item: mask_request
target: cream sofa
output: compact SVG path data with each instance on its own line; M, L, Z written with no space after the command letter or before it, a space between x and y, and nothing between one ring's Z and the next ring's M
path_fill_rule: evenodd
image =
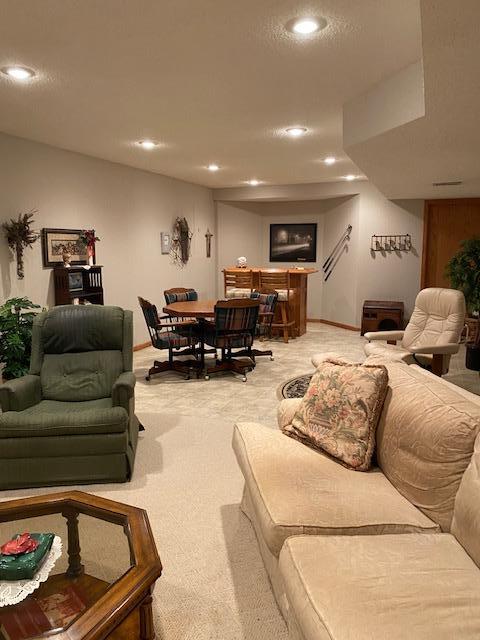
M444 640L480 638L480 571L475 563L480 564L480 470L480 399L415 366L385 362L389 372L389 389L377 433L377 466L368 473L354 472L279 432L254 423L236 424L232 443L246 483L241 507L253 523L261 552L279 607L287 622L292 638L299 640ZM284 400L279 407L279 425L289 424L300 400Z

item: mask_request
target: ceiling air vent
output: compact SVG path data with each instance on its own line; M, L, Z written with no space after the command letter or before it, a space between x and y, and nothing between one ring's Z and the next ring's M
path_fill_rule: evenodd
M455 181L435 182L432 183L432 186L436 187L447 186L457 186L462 184L462 182L461 180L457 180Z

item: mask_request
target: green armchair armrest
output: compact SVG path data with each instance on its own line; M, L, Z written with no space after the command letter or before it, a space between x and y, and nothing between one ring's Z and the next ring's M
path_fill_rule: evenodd
M134 389L136 382L135 375L130 371L121 373L113 385L112 394L112 402L113 406L119 406L124 408L129 414L132 407L132 401L134 397Z
M10 380L0 385L0 405L3 412L12 411L22 411L40 402L41 400L41 388L40 377L36 375L26 375L20 378Z

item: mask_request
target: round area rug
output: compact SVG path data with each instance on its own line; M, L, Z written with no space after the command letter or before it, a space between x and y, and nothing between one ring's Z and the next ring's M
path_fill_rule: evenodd
M304 396L308 387L313 374L310 373L295 377L281 384L277 390L278 399L291 398L300 398Z

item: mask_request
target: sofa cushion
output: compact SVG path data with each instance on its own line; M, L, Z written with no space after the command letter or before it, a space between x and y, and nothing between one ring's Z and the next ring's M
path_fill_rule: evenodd
M384 365L370 365L350 364L328 359L321 364L313 375L304 397L290 424L284 426L283 430L285 434L332 456L349 468L360 471L364 471L370 468L375 442L375 430L379 419L387 389L388 375Z
M284 541L289 536L303 533L328 535L341 533L348 535L362 533L375 534L420 531L438 531L438 526L421 513L398 492L378 469L359 474L344 467L323 454L313 450L277 431L255 423L242 423L234 427L233 446L251 498L258 525L271 552L278 555Z
M123 360L121 351L92 351L83 353L51 354L45 354L40 376L42 389L42 395L44 399L62 401L85 401L111 397L113 385L123 370Z
M126 431L128 424L128 415L124 408L112 406L111 398L92 401L82 402L63 402L44 400L24 411L20 412L11 411L0 414L0 438L19 438L60 435L114 433Z
M480 571L451 534L404 535L372 536L291 537L287 540L280 555L279 567L292 617L299 629L304 640L420 640L477 640L480 636Z
M387 366L389 377L389 387L382 414L377 430L377 446L376 453L379 466L397 490L446 531L450 530L455 497L463 475L471 459L476 436L480 428L480 406L470 401L433 375L427 376L411 367L390 362Z
M463 477L458 491L456 496L452 526L452 532L468 553L480 568L480 436L476 436L475 451Z

